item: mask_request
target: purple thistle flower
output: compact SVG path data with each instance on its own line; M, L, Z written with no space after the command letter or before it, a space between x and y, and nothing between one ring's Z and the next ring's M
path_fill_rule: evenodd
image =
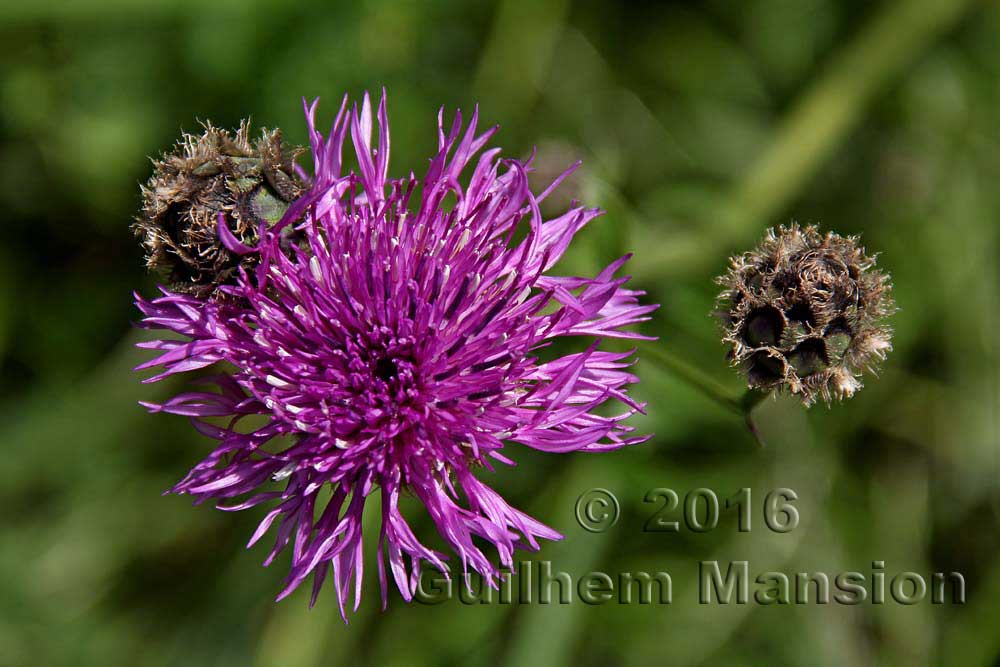
M474 569L495 587L500 571L475 538L494 546L500 566L510 567L515 548L539 549L537 538L562 539L560 534L515 508L473 474L474 468L512 462L502 454L506 443L519 443L545 452L605 451L644 441L622 421L643 408L625 393L637 378L626 370L632 352L599 351L601 337L646 338L624 327L647 320L657 306L638 303L641 292L625 289L628 277L614 277L628 257L617 260L593 278L547 275L580 229L601 211L575 206L555 219L543 220L538 204L576 165L537 197L528 189L529 162L499 158L498 147L481 153L464 188L459 177L498 128L476 135L478 110L463 133L460 112L446 133L439 113L439 149L423 178L388 179L389 132L384 95L377 112L378 142L372 146L373 117L369 97L348 111L346 95L327 138L315 130L316 101L306 111L315 170L308 190L271 229L262 225L257 248L242 246L220 216L219 236L233 253L259 253L256 269L242 270L236 284L219 288L227 297L213 300L168 292L150 301L136 295L144 327L165 329L183 336L140 344L162 353L138 369L160 367L161 373L146 382L227 361L235 370L202 380L218 389L183 393L148 409L189 416L200 432L219 441L218 447L170 491L220 503L244 495L242 502L218 508L238 511L269 501L276 502L249 541L252 546L277 522L277 540L264 565L291 543L291 570L280 600L313 574L313 601L331 570L342 616L353 587L354 609L360 602L362 574L362 511L368 494L380 489L382 513L377 555L384 607L389 573L406 601L412 598L424 560L447 574L446 556L421 544L399 510L400 493L409 492L424 504L446 544L459 556L463 572ZM594 339L585 351L542 362L537 354L554 340L568 335ZM358 171L345 171L341 151L349 133L357 156ZM280 230L293 224L308 243L289 244ZM613 400L624 406L616 416L600 416L597 408ZM326 484L333 492L324 508L317 495ZM237 430L239 421L254 416L256 428ZM523 221L528 225L521 241L514 236Z

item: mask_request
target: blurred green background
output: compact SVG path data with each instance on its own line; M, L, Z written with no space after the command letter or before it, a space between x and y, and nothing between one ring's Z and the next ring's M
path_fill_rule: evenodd
M0 13L0 665L715 665L1000 665L1000 517L996 324L1000 207L1000 11L996 4L963 0L772 0L653 3L584 1L272 3L257 1L4 0ZM768 226L794 220L859 235L896 281L895 348L880 378L847 403L804 410L789 398L763 404L758 419L769 446L759 451L738 419L645 354L637 394L650 402L649 416L635 422L657 436L645 445L607 455L546 456L514 449L519 467L484 476L515 504L567 535L535 555L570 573L668 570L675 580L673 605L406 605L394 594L381 614L371 557L362 608L345 628L329 587L310 612L305 589L275 605L287 559L266 570L258 566L269 547L242 548L265 509L229 515L161 494L209 449L182 417L148 416L135 401L160 399L180 385L141 386L129 369L147 356L134 349L132 289L154 292L128 227L154 156L203 118L231 128L245 115L305 141L299 98L321 95L327 121L340 97L388 88L395 174L422 170L435 144L436 109L480 106L510 156L540 150L540 172L551 174L579 156L585 165L562 191L609 211L578 238L565 270L591 272L623 251L634 250L634 279L664 306L646 330L661 337L655 345L698 367L737 396L741 381L726 365L709 311L727 255L752 246ZM695 602L697 562L705 559L750 560L752 571L871 571L871 560L885 560L887 573L960 571L967 581L967 605L702 606ZM754 491L754 529L739 533L730 512L713 532L644 533L646 489L668 486L681 494L704 485L723 498L746 486ZM610 531L591 535L575 525L574 501L594 485L611 489L622 501L622 517ZM801 524L788 534L771 533L760 519L762 495L776 486L797 490ZM432 525L411 510L419 535L431 540Z

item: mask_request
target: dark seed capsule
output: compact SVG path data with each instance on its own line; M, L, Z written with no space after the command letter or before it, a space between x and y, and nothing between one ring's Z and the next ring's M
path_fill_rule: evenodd
M716 281L724 287L717 303L725 343L730 346L728 358L745 373L750 388L766 390L782 390L795 394L808 406L820 397L828 402L834 397L850 396L861 387L860 376L864 370L874 371L891 347L891 331L883 322L895 309L888 276L875 268L875 259L866 255L856 238L829 233L823 235L814 227L801 228L794 225L771 230L756 249L730 260L731 269Z
M765 306L750 313L746 318L744 337L748 345L755 347L763 345L775 345L780 339L785 323L779 310L769 306Z
M304 192L306 185L297 175L294 162L303 149L283 146L280 130L264 130L256 140L249 139L249 121L244 121L235 135L207 124L202 135L183 135L173 151L154 161L153 175L142 189L143 206L132 228L146 252L147 267L165 275L174 291L206 296L215 295L219 286L233 280L240 265L248 267L254 261L252 255L241 258L228 251L217 237L217 219L220 212L227 214L230 229L239 241L249 246L256 245L261 222L271 225L279 221L290 204Z

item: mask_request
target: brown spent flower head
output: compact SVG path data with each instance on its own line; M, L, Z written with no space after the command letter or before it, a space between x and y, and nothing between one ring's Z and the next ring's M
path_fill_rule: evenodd
M882 320L895 311L889 276L875 268L875 256L867 256L857 237L842 237L830 231L823 236L815 226L800 227L795 224L770 230L756 249L730 259L731 269L716 281L724 287L716 302L723 324L724 342L731 345L730 360L745 372L750 389L787 391L799 397L807 407L821 397L828 403L834 398L849 397L862 386L861 371L875 372L891 347L891 330Z
M132 228L145 250L147 268L166 273L172 290L204 297L214 294L218 286L232 280L241 261L246 262L226 249L218 238L217 221L219 212L226 212L231 232L245 245L257 244L260 221L275 224L289 206L307 187L295 170L295 160L304 150L298 147L284 148L280 131L263 129L259 138L251 143L249 120L243 120L235 136L206 122L200 136L185 133L172 151L153 161L154 173L142 189L143 206Z

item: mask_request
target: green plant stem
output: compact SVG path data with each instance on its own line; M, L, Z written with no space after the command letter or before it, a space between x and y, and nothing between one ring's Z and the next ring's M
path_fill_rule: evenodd
M765 444L752 417L753 409L772 393L755 389L749 389L740 397L733 396L729 390L699 369L670 352L655 346L651 346L642 353L650 356L661 368L673 375L729 411L743 417L749 431L762 448Z
M764 391L757 389L749 388L740 399L740 404L746 425L760 447L764 447L765 443L753 418L753 410L766 398L771 395L771 391Z
M738 414L743 414L743 409L740 399L732 396L729 390L699 369L659 346L651 345L641 353L651 357L660 367L697 390L723 407Z
M739 401L742 412L747 413L751 412L765 399L773 394L769 391L764 391L759 389L749 388L742 396Z

